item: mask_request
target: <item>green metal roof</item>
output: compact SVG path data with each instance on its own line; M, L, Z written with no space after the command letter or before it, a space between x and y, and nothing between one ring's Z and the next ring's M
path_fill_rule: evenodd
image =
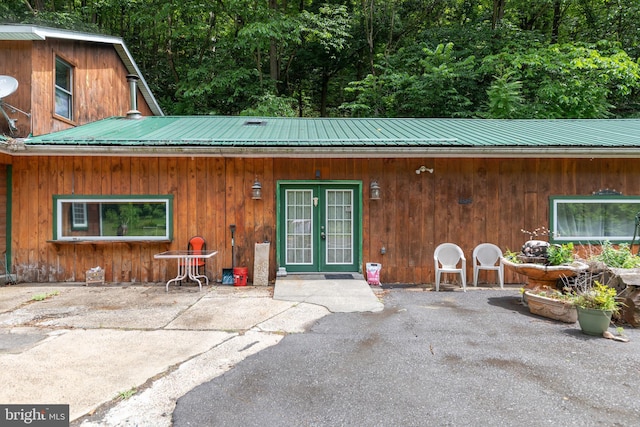
M38 151L46 147L50 150L79 149L144 152L148 154L185 155L201 154L206 155L301 156L318 155L340 157L401 156L419 155L432 156L501 156L530 155L560 157L564 154L570 156L583 156L640 157L640 119L564 120L497 120L475 119L398 119L274 118L199 116L166 116L135 119L111 118L59 132L25 139L26 151Z

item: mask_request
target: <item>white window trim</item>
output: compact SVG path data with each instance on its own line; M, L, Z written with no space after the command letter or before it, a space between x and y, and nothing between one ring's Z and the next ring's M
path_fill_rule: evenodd
M72 205L72 227L75 229L83 229L88 228L87 207L87 203L77 203L73 202Z
M635 217L631 216L627 219L626 215L624 220L629 222L628 230L630 234L616 235L577 235L563 234L558 228L559 219L558 217L559 205L573 203L578 203L587 205L592 204L628 204L637 205L636 216L640 213L640 196L607 196L591 195L589 196L552 196L550 199L550 228L552 232L550 238L551 243L566 243L570 242L584 244L601 244L605 242L618 243L628 243L633 240L635 227Z
M57 55L55 59L54 76L54 111L55 115L62 117L68 120L73 120L74 116L74 96L73 92L74 82L74 66L58 56ZM57 83L57 66L58 62L69 69L69 89L59 86ZM67 100L69 104L69 112L68 116L61 113L57 111L56 106L57 106L56 101L58 92L62 92L63 94L67 96Z
M130 196L113 196L113 197L82 195L53 195L53 242L98 242L102 241L106 242L111 241L171 241L173 238L173 195L152 195ZM132 203L136 204L153 203L162 203L165 207L165 222L162 228L165 231L159 235L100 235L87 235L77 236L64 234L64 217L69 215L68 206L71 203L74 209L77 204L84 204L86 224L85 228L89 228L89 222L87 205L92 204L108 204L120 203L123 204ZM101 220L100 228L102 231L102 217ZM66 211L64 206L67 206Z

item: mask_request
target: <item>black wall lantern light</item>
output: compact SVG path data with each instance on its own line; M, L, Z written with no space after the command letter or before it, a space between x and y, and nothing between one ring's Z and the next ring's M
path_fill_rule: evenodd
M376 180L372 180L370 186L370 200L379 200L380 198L380 194L381 190L379 185Z
M254 183L252 186L252 199L257 200L263 199L262 198L262 188L261 184L257 178L256 178Z

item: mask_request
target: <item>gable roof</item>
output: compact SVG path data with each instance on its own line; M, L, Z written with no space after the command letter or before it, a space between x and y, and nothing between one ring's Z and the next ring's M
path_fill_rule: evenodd
M640 119L562 120L417 119L345 118L274 118L199 116L152 116L138 119L115 117L54 133L25 139L22 154L99 155L115 154L177 156L210 155L244 157L323 157L346 158L391 157L618 157L640 157Z
M59 39L74 40L112 45L121 59L127 70L131 74L137 75L140 79L138 83L138 87L142 95L153 113L158 116L163 116L164 114L132 56L122 39L117 37L58 29L36 26L20 24L16 24L6 25L0 24L0 40L31 41L42 41L48 38Z

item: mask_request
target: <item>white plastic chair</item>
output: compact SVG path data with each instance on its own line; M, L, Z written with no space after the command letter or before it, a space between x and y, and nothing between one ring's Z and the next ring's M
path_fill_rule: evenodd
M504 287L504 267L501 261L503 255L501 249L496 245L489 243L482 243L475 247L473 253L473 263L474 285L477 288L479 270L484 270L497 271L499 283L502 290Z
M466 293L466 259L462 250L458 245L451 243L442 243L434 250L434 257L436 281L436 291L438 291L442 273L449 273L460 274L462 286L463 289ZM459 269L457 265L461 263L461 267Z

